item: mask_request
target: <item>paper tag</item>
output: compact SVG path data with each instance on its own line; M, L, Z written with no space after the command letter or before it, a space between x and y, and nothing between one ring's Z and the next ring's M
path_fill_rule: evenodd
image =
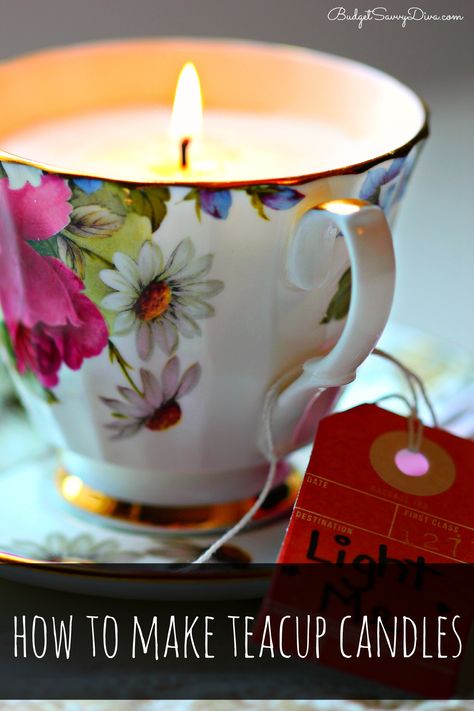
M424 475L410 476L401 472L395 462L396 455L408 446L407 419L372 405L362 405L350 410L327 417L320 424L312 455L279 557L278 562L310 562L316 558L338 559L350 563L361 551L378 556L379 545L383 542L394 557L401 558L422 555L427 562L474 562L474 442L459 438L440 429L424 428L420 452L430 466ZM350 540L341 545L341 535ZM314 541L314 531L319 533Z
M293 566L293 581L280 565L264 609L276 627L286 614L325 615L328 631L323 642L322 661L347 671L433 698L454 694L462 655L458 646L466 640L472 619L472 580L464 574L472 568L461 564L474 561L474 444L439 429L424 428L419 454L408 453L408 420L373 405L364 405L327 417L320 425L308 467L277 562ZM408 656L402 627L404 615L413 619L416 652ZM375 637L380 618L385 621L395 652L391 655L386 636L381 643L385 654L377 655ZM348 614L350 623L341 631L341 620ZM440 636L440 625L448 625L449 629ZM319 565L294 566L302 563Z

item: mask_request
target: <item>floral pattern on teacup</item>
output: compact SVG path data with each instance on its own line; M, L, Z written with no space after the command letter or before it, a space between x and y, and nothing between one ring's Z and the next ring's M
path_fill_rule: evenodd
M143 428L153 431L163 431L175 426L181 421L182 415L180 399L194 389L198 383L201 375L201 366L197 363L192 364L180 378L180 362L177 356L173 356L165 365L162 371L160 381L148 370L140 369L141 383L141 389L134 385L133 389L119 386L118 391L124 400L104 397L100 398L111 411L116 421L105 425L112 432L113 439L120 439L131 436Z
M261 218L266 220L270 219L265 211L265 207L275 210L287 210L292 208L304 199L305 195L296 189L285 186L253 186L246 189L246 193L250 196L251 204Z
M196 259L194 245L188 237L179 243L166 262L159 246L148 240L142 245L136 261L123 252L114 253L113 259L115 270L104 270L99 274L102 281L114 291L103 298L101 303L102 307L118 313L114 323L114 333L124 334L136 329L137 352L142 360L147 360L151 357L154 341L167 356L175 352L179 341L179 335L189 338L201 335L201 329L196 321L214 316L215 310L207 301L222 291L224 282L214 279L204 279L212 267L213 255L208 254Z
M405 158L397 158L391 161L389 165L383 165L377 166L369 170L360 190L359 197L373 204L378 205L385 210L389 208L394 195L397 183L396 179L399 175L405 162Z
M105 349L135 396L147 403L144 423L148 429L159 431L179 422L182 416L178 398L193 389L199 380L200 367L196 362L170 390L169 383L179 370L179 360L170 359L178 350L181 339L201 336L199 321L215 316L215 306L210 303L224 288L222 280L209 278L214 254L199 255L192 240L185 236L167 256L159 240L159 229L168 212L171 190L161 186L132 186L93 178L61 177L27 166L11 163L0 163L0 227L2 233L0 299L3 317L0 330L4 353L27 387L50 403L59 401L55 389L60 383L62 367L79 370L85 359L99 356ZM155 396L158 381L150 370L141 369L142 391L135 383L134 371L151 358L155 344L166 360L154 357L154 367L162 368L163 401L158 403ZM123 357L120 337L131 332L135 333L138 365ZM182 190L175 193L176 205L182 202ZM130 389L118 383L125 397ZM119 432L133 429L130 423Z
M305 195L296 189L285 186L274 185L270 186L260 185L262 186L253 186L245 189L246 194L250 197L251 205L262 219L269 220L265 210L265 206L274 210L286 210L292 208L304 199ZM232 192L228 189L207 189L192 188L182 200L187 201L194 201L196 214L200 221L202 212L217 219L227 219L232 203Z
M100 310L86 294L84 282L56 256L42 252L44 243L63 229L69 223L72 207L70 203L71 191L66 181L54 175L42 175L39 183L37 172L12 170L11 165L0 179L0 224L2 235L2 248L0 252L0 301L9 341L8 347L15 360L17 371L21 374L32 372L46 390L58 384L58 373L62 363L75 370L81 367L84 359L97 356L107 344L107 327Z
M407 156L393 159L388 163L376 166L368 171L360 188L359 198L381 207L387 216L393 215L405 191L406 186L419 154L420 146L416 144ZM352 285L352 271L349 266L339 278L336 290L329 303L326 311L320 323L325 324L346 318L349 310ZM338 233L337 237L342 237L342 233Z
M123 400L104 398L116 421L106 424L116 437L128 436L143 429L159 432L182 421L180 398L197 388L201 367L196 361L179 378L183 339L198 339L202 334L201 321L213 317L224 282L212 275L213 253L198 254L195 243L187 236L178 234L168 253L160 229L169 212L193 201L198 221L204 214L214 220L227 220L237 193L246 195L259 218L269 221L272 211L291 210L306 197L304 190L285 185L255 185L232 188L173 188L157 185L130 185L96 178L56 176L33 167L0 162L0 227L2 233L0 299L3 315L0 331L5 353L25 385L51 403L57 402L62 369L80 370L86 360L100 356L106 350L121 379L116 386ZM417 145L406 158L394 158L370 169L361 179L360 197L379 205L389 214L399 202L419 150ZM323 323L345 319L350 305L351 273L349 268L341 277L324 315ZM136 357L122 352L129 345L122 337L134 332ZM140 373L141 385L137 384L136 373Z
M12 190L22 189L27 182L34 187L39 187L42 180L42 172L40 169L33 167L19 164L9 163L3 163L2 166L5 173L8 179L9 188Z

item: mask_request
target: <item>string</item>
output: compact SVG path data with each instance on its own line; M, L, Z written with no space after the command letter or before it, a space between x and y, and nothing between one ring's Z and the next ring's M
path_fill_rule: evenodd
M408 399L408 398L401 394L396 393L392 393L378 398L374 401L374 404L378 404L384 401L391 399L397 399L402 401L406 404L409 411L416 414L416 411L412 403Z
M398 399L404 402L408 407L410 414L407 421L408 429L408 444L407 449L412 452L420 452L421 444L423 433L423 422L419 419L417 410L415 405L409 402L409 401L404 395L396 393L392 393L381 397L374 401L374 405L389 399Z
M423 431L424 427L423 422L418 418L410 419L409 430L409 436L408 449L413 452L419 452L421 448L421 444L423 435Z
M396 365L404 374L413 398L413 405L402 395L396 393L384 396L376 401L377 403L390 398L397 398L402 400L406 403L410 410L410 415L408 419L408 449L413 452L419 452L421 445L423 433L423 424L418 415L419 410L418 403L418 396L416 387L418 387L422 396L423 400L429 411L434 427L439 426L436 414L423 382L419 376L396 358L381 349L374 349L373 353L383 358Z
M269 463L268 473L263 487L254 503L241 518L206 549L199 557L192 561L193 564L207 563L217 550L240 532L251 520L261 507L272 488L276 473L279 459L275 451L272 430L272 416L275 405L283 385L287 384L289 378L293 372L287 373L274 384L268 391L265 397L262 414L263 425L264 453ZM321 387L316 394L317 398L325 388Z
M429 412L434 427L439 428L439 422L430 399L428 395L422 379L413 371L403 364L400 360L383 350L376 347L372 352L372 353L387 360L397 366L404 374L414 400L414 406L417 413L418 413L418 398L414 382L419 389L425 404Z
M216 552L220 548L244 529L261 507L271 490L275 479L279 459L275 450L272 431L272 418L274 407L283 388L299 373L300 369L296 368L281 377L268 391L265 397L262 414L264 447L264 453L269 463L268 473L264 485L254 503L237 522L217 539L197 558L193 560L190 564L200 564L208 562ZM410 415L408 419L408 448L412 451L419 451L423 432L423 424L418 416L418 399L417 386L430 413L434 426L438 428L438 420L421 378L393 356L380 349L374 349L373 354L383 358L397 366L405 376L413 400L413 404L403 395L396 393L381 397L375 402L379 402L391 398L397 398L403 400L410 410ZM314 399L318 398L327 387L321 385L316 391ZM337 387L337 382L332 385Z
M417 414L419 409L418 402L418 395L412 379L412 372L400 361L390 354L380 349L375 348L373 354L382 358L396 365L401 371L404 376L413 398L413 405L408 404L410 410L414 409ZM394 394L396 398L399 394ZM384 398L388 399L391 395Z

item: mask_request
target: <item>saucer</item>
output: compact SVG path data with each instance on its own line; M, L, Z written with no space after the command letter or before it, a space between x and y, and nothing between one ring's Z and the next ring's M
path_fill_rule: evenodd
M0 567L0 573L31 584L74 592L105 596L150 599L186 599L191 594L194 599L252 598L263 594L269 581L271 570L267 564L274 563L285 534L290 512L245 530L220 549L211 563L222 563L227 565L212 565L205 576L197 570L192 586L183 585L183 577L173 564L190 564L217 538L217 533L192 535L105 526L101 517L80 517L66 504L55 487L52 474L57 463L53 455L40 461L23 463L0 472L0 562L13 564ZM242 563L253 563L246 570Z

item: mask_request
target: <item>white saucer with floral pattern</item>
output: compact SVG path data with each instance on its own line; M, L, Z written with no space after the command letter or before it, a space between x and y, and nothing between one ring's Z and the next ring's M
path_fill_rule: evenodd
M80 518L61 498L54 486L51 475L55 464L54 457L41 462L20 464L0 473L0 562L13 564L0 566L0 574L14 575L15 579L37 585L70 591L119 597L170 599L187 598L191 586L193 596L204 599L224 597L255 597L265 590L271 571L265 564L275 562L288 522L289 514L241 533L220 551L211 562L228 564L221 566L212 566L208 576L198 574L192 586L187 585L174 564L186 564L197 558L218 534L180 535L105 526L101 517ZM258 563L246 571L239 563ZM106 564L122 564L113 568Z

